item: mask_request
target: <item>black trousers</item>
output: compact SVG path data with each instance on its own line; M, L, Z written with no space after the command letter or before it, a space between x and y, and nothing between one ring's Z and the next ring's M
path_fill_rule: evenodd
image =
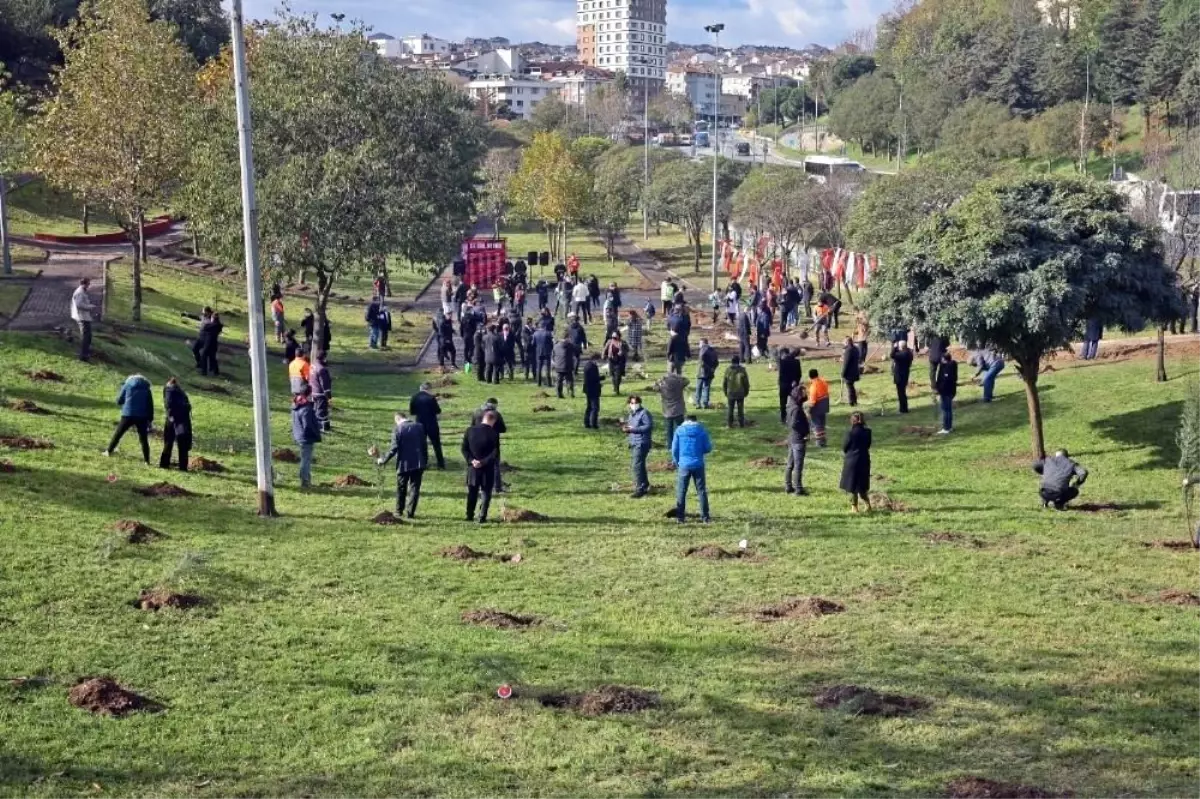
M440 435L440 428L435 426L426 426L427 435L430 443L434 451L439 469L445 469L445 463Z
M779 404L781 424L786 424L786 412L787 404L790 394L790 390L780 386L779 391Z
M439 365L444 367L448 358L452 367L456 366L456 348L452 341L448 343L439 345L438 350Z
M397 474L397 492L396 515L406 514L409 518L414 518L419 500L424 471L418 470L409 472L402 472Z
M1052 504L1056 507L1060 509L1064 508L1067 504L1078 497L1080 492L1078 488L1074 486L1070 486L1064 492L1056 492L1040 489L1039 492L1043 502Z
M549 359L537 359L536 370L537 384L540 388L543 384L543 375L544 377L544 384L547 388L552 385L551 369L550 366L551 363Z
M571 398L575 396L574 385L574 375L570 372L558 372L556 387L558 397L563 398L564 381L569 388Z
M501 369L501 378L503 375L503 369L507 368L509 381L514 378L514 372L516 363L515 356L510 354L506 356L505 361ZM498 378L496 382L501 382Z
M168 423L164 430L164 445L159 464L161 468L170 468L174 448L178 447L179 467L180 471L188 471L188 456L192 445L192 433L177 434L173 424Z
M121 439L130 428L136 428L141 446L144 461L149 465L150 459L150 454L148 438L149 420L144 418L122 416L118 424L107 448L108 453L114 453Z
M83 361L88 361L91 356L92 336L92 322L88 321L77 321L80 334L80 342L79 359Z
M479 382L485 382L485 367L484 363L481 359L473 362L473 369Z
M494 471L489 467L482 470L476 470L468 466L471 472L472 483L468 485L466 517L468 521L474 520L477 504L479 507L479 521L486 521L494 485Z
M217 347L206 347L201 354L201 366L200 364L201 373L206 376L210 374L214 376L219 376L219 368L217 358Z
M204 341L198 338L192 345L192 351L197 369L202 369L204 365Z
M732 427L734 422L735 410L739 426L745 428L744 398L732 399L734 398L727 398L727 426Z
M856 407L858 403L858 397L856 387L856 381L848 380L844 381L847 389L848 401L850 407Z
M899 409L899 413L906 414L909 412L908 404L907 389L907 384L897 384L896 387Z
M495 363L486 363L484 369L484 382L498 384L500 382L503 370L503 364Z
M610 362L610 377L612 381L614 394L620 395L620 388L624 375L624 366L615 365Z
M599 424L600 396L587 396L584 421L585 428L589 428L598 429Z
M758 333L756 339L756 345L759 350L761 358L765 358L768 357L768 344L769 336L768 334Z

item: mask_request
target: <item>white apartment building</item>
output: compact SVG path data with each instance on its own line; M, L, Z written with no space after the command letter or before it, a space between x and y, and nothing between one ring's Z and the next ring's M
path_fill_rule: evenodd
M413 55L449 55L451 51L451 45L449 41L433 37L427 34L402 37L401 42L406 52Z
M632 88L640 91L647 83L650 93L656 93L663 88L666 69L666 0L577 0L577 49L581 63L607 70L624 72Z
M717 118L728 121L739 121L746 111L748 99L730 93L724 83L726 76L722 76L720 98L717 93L717 80L712 71L690 66L682 68L674 68L666 73L666 90L671 93L684 96L692 105L698 118L712 119Z
M466 86L467 95L476 101L486 100L493 108L505 104L516 116L527 120L531 119L535 107L548 96L558 91L558 87L551 83L536 77L523 77L512 75L500 75L496 76L482 76L470 81Z

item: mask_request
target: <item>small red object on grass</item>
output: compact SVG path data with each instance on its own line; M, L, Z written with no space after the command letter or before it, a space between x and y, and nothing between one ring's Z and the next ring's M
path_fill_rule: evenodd
M118 480L118 476L114 473L109 473L106 478L108 483L114 483Z
M497 690L497 696L502 699L510 699L513 695L513 690L511 686L507 684L501 684Z

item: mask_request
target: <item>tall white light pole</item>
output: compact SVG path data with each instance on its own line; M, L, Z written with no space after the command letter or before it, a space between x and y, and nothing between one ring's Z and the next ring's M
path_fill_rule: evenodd
M717 254L718 232L718 168L720 132L719 124L721 95L721 87L719 61L719 34L726 26L721 23L716 23L705 27L706 31L713 34L714 42L717 52L717 58L714 62L714 81L715 109L712 130L713 166L712 229L711 278L711 287L713 291L717 291L717 270L718 258Z
M648 90L649 80L648 73L652 60L645 57L639 57L633 61L643 66L644 103L643 108L643 126L644 164L643 187L643 239L647 241L649 236L648 219L648 196L650 181L649 157L648 122Z
M242 0L232 0L231 20L243 211L245 262L249 318L250 354L256 455L258 502L258 516L275 516L271 447L262 286L259 268L258 216L256 204L249 98L243 22Z

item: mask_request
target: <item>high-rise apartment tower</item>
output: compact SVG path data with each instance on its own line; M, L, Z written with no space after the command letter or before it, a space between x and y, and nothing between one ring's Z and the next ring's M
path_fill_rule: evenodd
M577 45L581 63L608 70L625 72L633 96L639 96L647 81L650 94L657 94L664 86L666 63L666 0L577 0Z

